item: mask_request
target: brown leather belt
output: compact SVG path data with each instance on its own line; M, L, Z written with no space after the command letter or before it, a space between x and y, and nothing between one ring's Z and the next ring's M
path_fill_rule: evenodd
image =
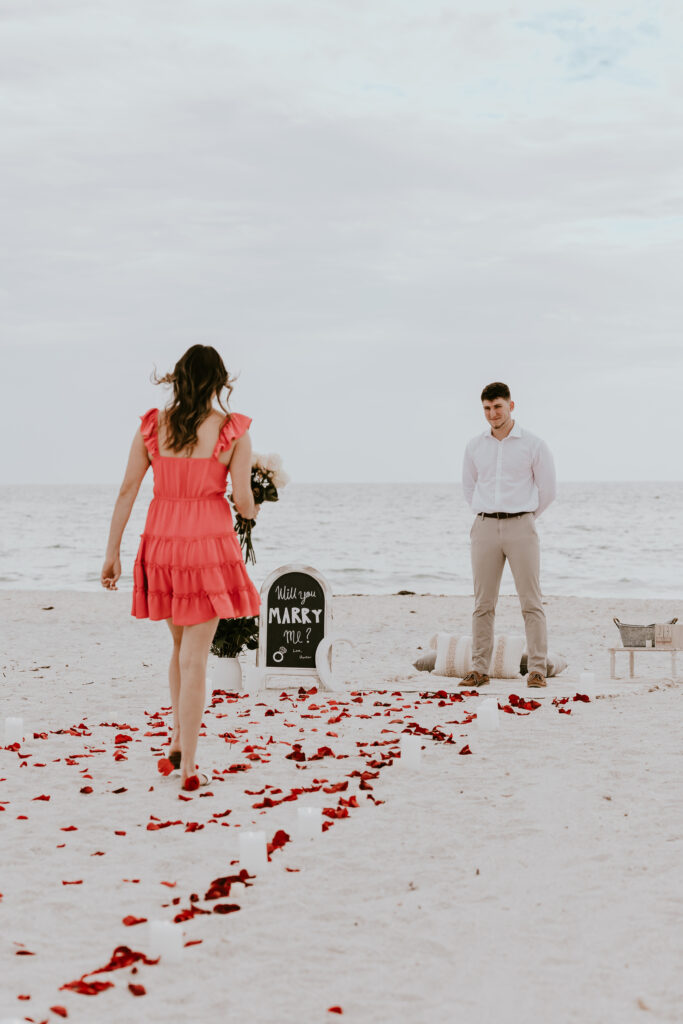
M528 511L512 513L501 512L487 513L479 513L482 517L486 518L507 519L520 517L532 513Z

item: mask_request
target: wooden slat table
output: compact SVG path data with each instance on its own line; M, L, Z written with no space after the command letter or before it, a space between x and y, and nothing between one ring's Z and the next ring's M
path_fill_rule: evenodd
M655 653L671 655L672 671L672 677L674 680L677 676L677 654L681 648L674 649L667 647L626 647L622 646L609 648L610 660L610 679L616 679L616 654L620 652L624 652L629 654L629 678L634 679L634 656L636 652L652 654Z

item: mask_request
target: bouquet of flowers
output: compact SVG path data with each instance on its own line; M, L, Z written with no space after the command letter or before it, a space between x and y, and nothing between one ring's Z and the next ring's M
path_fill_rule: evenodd
M251 480L252 493L256 504L278 501L278 491L288 483L290 478L282 468L282 458L276 454L261 455L254 453L252 457ZM255 554L251 537L252 529L255 525L255 520L246 520L236 511L235 518L235 527L245 558L245 563L255 564Z
M220 619L211 646L211 653L220 658L236 658L245 649L254 650L258 647L259 635L259 617L243 617L230 619Z

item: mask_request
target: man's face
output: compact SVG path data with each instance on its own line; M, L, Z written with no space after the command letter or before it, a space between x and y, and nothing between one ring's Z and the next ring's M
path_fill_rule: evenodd
M499 429L507 425L511 417L511 414L514 409L514 401L501 398L496 398L492 400L484 400L482 404L485 416L492 429Z

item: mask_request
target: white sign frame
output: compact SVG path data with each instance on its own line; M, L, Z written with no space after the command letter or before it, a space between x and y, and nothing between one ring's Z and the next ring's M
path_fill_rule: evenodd
M261 606L259 617L259 644L255 663L259 667L261 686L267 688L271 685L276 688L310 686L312 680L323 685L316 667L304 668L266 666L268 615L268 596L271 586L277 578L291 572L300 572L311 576L322 588L325 604L323 632L323 639L329 634L332 624L332 594L328 583L319 571L308 565L300 563L292 563L279 567L271 572L260 588Z

